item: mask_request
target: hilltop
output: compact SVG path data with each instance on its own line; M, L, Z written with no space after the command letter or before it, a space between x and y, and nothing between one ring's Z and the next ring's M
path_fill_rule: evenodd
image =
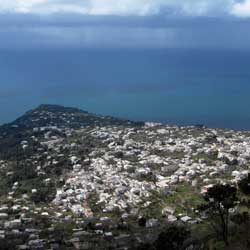
M77 128L84 126L90 126L121 125L131 125L136 123L131 121L119 119L109 116L105 116L93 114L86 111L81 110L77 108L66 107L58 105L53 105L43 104L33 110L29 111L9 125L14 126L32 128L46 126L68 127Z
M66 107L58 105L43 104L38 107L25 113L25 114L14 121L8 124L0 126L0 155L8 154L9 151L16 152L21 142L26 140L30 141L31 135L36 134L39 138L39 131L47 131L52 130L57 133L67 128L76 129L83 127L87 127L110 126L108 125L117 126L143 126L143 122L135 122L127 120L120 119L109 116L105 116L93 114L86 111L81 110L77 108Z

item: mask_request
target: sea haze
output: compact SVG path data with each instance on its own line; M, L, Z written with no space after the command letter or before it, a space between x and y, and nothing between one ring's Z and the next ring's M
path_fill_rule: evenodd
M250 72L249 68L250 62L250 51L228 50L192 50L170 49L160 50L118 49L114 50L108 49L99 50L95 49L85 49L81 50L54 50L0 51L0 123L9 122L28 110L42 103L59 104L78 107L91 112L138 120L157 121L173 124L204 124L208 126L241 129L250 129Z

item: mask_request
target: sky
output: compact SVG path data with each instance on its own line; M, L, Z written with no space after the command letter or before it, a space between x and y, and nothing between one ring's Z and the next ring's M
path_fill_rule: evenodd
M244 17L250 15L250 0L184 0L117 0L57 0L14 0L10 1L2 0L0 2L1 7L0 8L2 12L21 13L27 13L46 14L67 12L91 15L118 15L122 16L135 15L143 16L159 14L160 13L164 13L176 15L190 15L195 16L210 15L214 15L214 16L223 14Z
M165 48L232 49L250 49L250 34L249 30L250 20L250 0L133 0L10 0L0 0L0 49L15 49L86 48L144 48L157 49Z

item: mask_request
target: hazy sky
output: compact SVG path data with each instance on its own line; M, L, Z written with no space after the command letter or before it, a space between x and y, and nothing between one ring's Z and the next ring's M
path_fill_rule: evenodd
M250 0L133 0L10 0L0 0L0 48L6 49L49 48L79 48L83 47L104 48L218 48L250 49Z
M153 15L162 13L166 13L174 15L188 15L195 16L210 15L214 16L221 15L248 16L250 15L250 0L169 0L14 0L10 1L2 0L0 2L1 7L0 8L2 12L23 13L30 13L43 14L68 12L75 13L93 15L143 15L141 16L149 15Z

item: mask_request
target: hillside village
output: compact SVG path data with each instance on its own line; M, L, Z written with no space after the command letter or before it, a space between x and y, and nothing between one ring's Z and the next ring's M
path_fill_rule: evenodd
M199 225L205 219L197 213L196 208L202 201L202 194L215 183L236 183L248 174L250 163L250 132L207 128L203 126L171 126L155 123L132 122L110 117L94 115L80 110L53 105L43 105L26 114L12 123L0 126L0 239L7 244L5 249L75 249L132 249L140 243L154 240L162 228L167 224L175 222L191 226Z

